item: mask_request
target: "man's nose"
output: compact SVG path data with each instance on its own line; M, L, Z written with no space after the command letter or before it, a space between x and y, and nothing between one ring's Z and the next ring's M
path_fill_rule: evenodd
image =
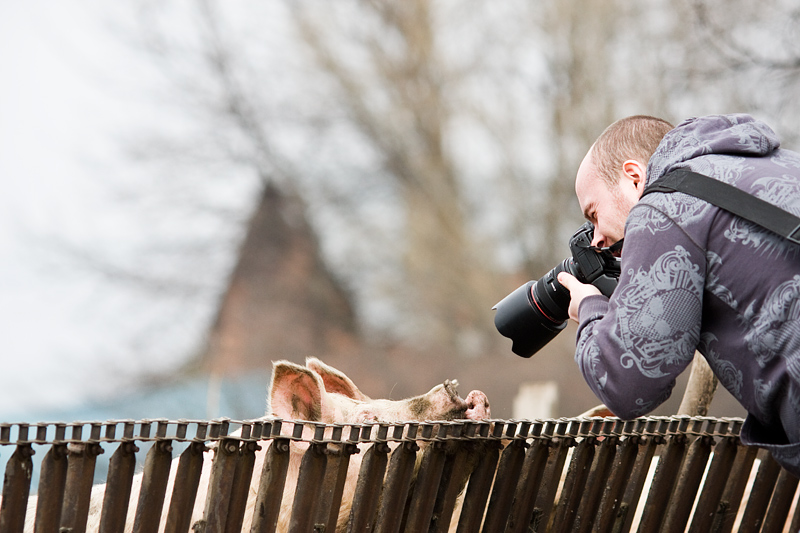
M593 246L600 248L607 246L606 240L605 236L600 233L595 229L594 235L591 244Z

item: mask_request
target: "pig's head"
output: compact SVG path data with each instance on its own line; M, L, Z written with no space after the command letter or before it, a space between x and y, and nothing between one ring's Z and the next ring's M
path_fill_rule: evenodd
M270 408L273 415L284 419L303 420L327 423L359 423L467 419L482 420L490 417L489 403L485 393L478 391L471 391L464 400L458 396L456 380L448 380L422 395L398 401L370 398L363 394L345 374L315 358L307 358L305 367L286 361L274 362L270 398Z

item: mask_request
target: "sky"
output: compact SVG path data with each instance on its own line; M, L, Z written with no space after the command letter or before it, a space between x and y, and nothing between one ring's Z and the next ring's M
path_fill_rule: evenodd
M148 95L157 76L106 26L108 14L94 0L31 0L24 2L0 0L0 178L0 325L4 347L0 355L0 414L75 404L96 393L110 393L117 383L112 374L150 363L121 361L129 352L124 349L148 311L153 319L154 309L146 311L142 295L126 289L111 289L107 281L75 261L75 250L101 250L110 257L123 257L137 241L147 238L142 226L119 209L119 194L140 177L123 154L123 139L160 118ZM163 351L153 355L153 364L172 364L176 353L185 353L189 337L185 335L171 346L165 340ZM196 321L184 333L200 326Z

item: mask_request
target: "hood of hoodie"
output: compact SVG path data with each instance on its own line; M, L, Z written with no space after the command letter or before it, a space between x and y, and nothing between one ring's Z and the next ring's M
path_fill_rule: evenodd
M686 119L664 137L649 162L647 172L647 184L651 183L672 169L688 166L687 162L694 158L713 154L752 157L767 156L780 146L780 142L776 134L767 124L746 114L725 114Z

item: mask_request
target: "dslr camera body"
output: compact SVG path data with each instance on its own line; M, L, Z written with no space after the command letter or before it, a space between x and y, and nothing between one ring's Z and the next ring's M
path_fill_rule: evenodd
M567 258L538 280L530 281L515 290L495 305L495 325L499 332L512 340L512 352L527 359L550 342L567 325L570 292L556 280L559 272L568 272L584 283L591 284L598 288L603 295L610 296L617 285L620 273L620 259L614 255L622 246L622 240L607 248L592 247L594 227L590 222L586 222L572 236L569 243L572 256Z

